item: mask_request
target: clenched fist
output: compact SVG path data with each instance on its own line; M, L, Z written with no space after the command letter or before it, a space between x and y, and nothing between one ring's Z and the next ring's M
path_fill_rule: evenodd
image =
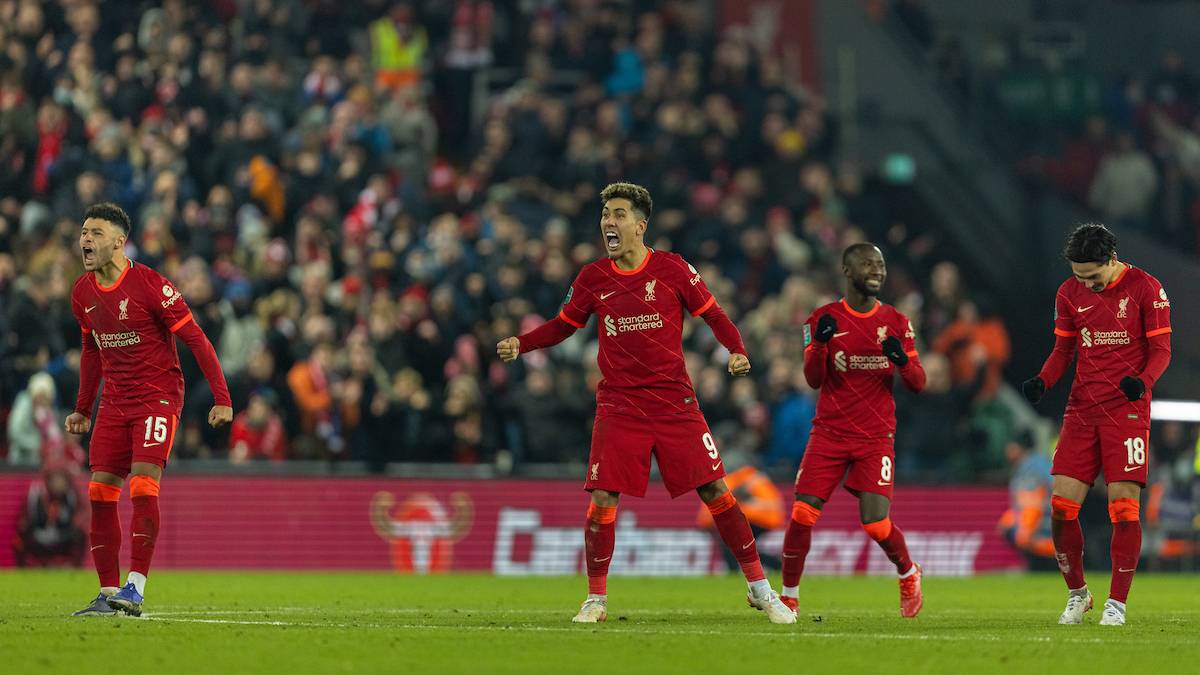
M751 366L747 356L742 354L735 353L731 353L728 368L728 372L735 377L742 377L749 373Z
M520 343L518 338L514 336L501 341L497 345L497 353L504 362L509 363L513 362L520 355Z

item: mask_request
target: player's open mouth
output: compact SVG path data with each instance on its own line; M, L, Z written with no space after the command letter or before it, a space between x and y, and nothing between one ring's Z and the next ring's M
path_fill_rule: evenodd
M94 261L94 250L90 247L82 247L83 261L86 265L91 265Z
M605 232L606 244L606 248L610 251L618 250L620 243L619 235L613 231Z

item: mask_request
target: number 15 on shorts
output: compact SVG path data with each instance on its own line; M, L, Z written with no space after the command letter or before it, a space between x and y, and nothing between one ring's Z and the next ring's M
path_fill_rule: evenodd
M148 416L145 421L146 428L144 442L144 447L148 447L160 444L166 441L169 431L167 418L160 416Z

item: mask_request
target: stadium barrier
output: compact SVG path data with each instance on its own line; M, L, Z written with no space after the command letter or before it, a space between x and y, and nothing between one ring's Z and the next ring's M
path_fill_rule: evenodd
M228 569L302 569L393 570L404 572L490 571L498 575L553 575L582 573L582 525L589 499L577 480L416 480L412 479L179 475L164 480L161 503L163 526L154 557L155 568ZM891 517L904 531L913 557L929 575L962 575L1021 567L1023 562L995 532L996 522L1009 503L1006 489L995 487L897 487ZM672 501L661 484L652 484L645 499L626 497L620 503L612 575L701 575L725 570L718 540L695 525L701 501L691 494ZM858 524L857 501L840 491L830 501L814 529L812 549L805 568L808 574L894 574L894 568ZM0 474L0 534L6 541L11 535L34 473ZM782 530L760 536L761 551L778 557L782 543ZM128 497L121 498L121 517L127 534L131 508ZM10 547L0 548L0 568L15 565ZM123 568L128 566L128 545L123 547ZM779 485L784 495L790 495L791 485Z

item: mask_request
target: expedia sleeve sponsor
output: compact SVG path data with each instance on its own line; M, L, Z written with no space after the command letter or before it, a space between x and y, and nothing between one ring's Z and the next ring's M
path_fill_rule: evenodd
M96 338L101 348L111 348L124 347L139 344L141 340L140 336L134 331L119 333L112 333L98 334Z

